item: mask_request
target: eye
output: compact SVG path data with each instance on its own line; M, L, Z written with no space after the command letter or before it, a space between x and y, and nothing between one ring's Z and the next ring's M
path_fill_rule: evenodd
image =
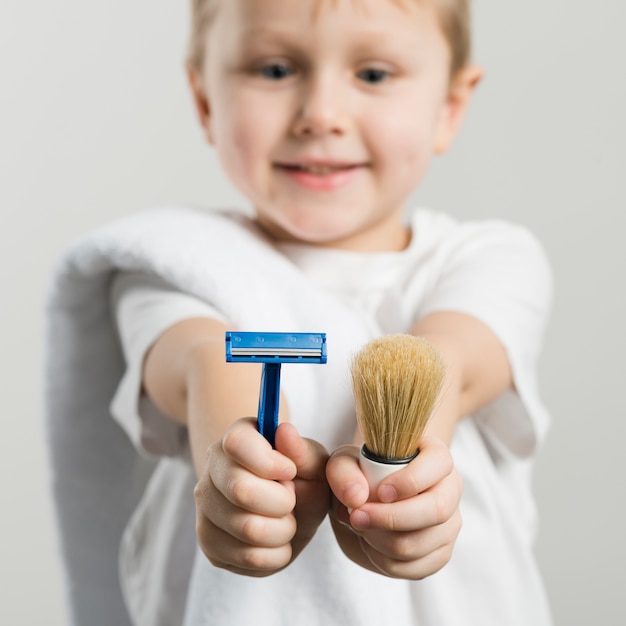
M357 73L358 78L364 82L371 84L375 84L383 82L388 79L392 75L387 71L382 69L372 68L365 68Z
M284 80L294 74L293 68L284 63L270 63L261 67L258 71L261 76L269 80L276 81Z

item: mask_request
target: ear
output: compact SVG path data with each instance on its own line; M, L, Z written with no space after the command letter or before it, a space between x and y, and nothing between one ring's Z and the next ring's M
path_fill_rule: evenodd
M211 128L211 111L209 101L205 91L202 79L197 70L187 63L186 70L188 81L191 91L197 115L199 121L206 139L210 144L214 144L214 140Z
M479 66L471 65L460 70L451 81L447 98L443 106L435 135L433 149L436 154L442 154L450 147L463 122L472 95L483 76L483 70Z

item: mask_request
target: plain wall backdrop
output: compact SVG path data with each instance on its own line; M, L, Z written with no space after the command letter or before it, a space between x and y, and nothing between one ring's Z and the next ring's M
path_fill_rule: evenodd
M543 240L556 274L556 298L541 367L542 394L553 416L553 427L539 457L535 480L541 524L536 548L558 626L619 625L626 623L624 596L626 554L623 528L626 420L625 385L626 255L624 245L626 196L618 171L624 169L626 90L624 77L626 5L622 0L475 0L475 58L487 70L462 133L450 154L437 160L426 182L415 194L416 202L451 212L460 218L495 217L527 224ZM188 16L187 1L150 0L91 2L80 0L2 0L0 7L0 280L0 378L3 432L0 442L1 509L0 522L0 624L63 626L65 623L61 578L48 493L41 404L44 297L53 258L76 236L113 218L149 206L178 202L217 204L244 202L225 180L210 149L203 144L186 87L183 66Z

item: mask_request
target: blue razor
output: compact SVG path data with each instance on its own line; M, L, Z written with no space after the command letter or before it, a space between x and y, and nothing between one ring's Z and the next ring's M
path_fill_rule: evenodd
M282 363L308 363L323 364L327 362L326 333L265 333L228 331L225 336L226 346L226 362L263 363L257 421L259 431L274 448L276 430L278 426L278 420L280 389L280 375Z

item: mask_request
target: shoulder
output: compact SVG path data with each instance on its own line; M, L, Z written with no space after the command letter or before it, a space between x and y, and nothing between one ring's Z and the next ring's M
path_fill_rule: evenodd
M445 215L427 211L413 216L416 232L414 274L411 280L425 285L419 305L421 315L438 310L462 311L481 319L501 336L525 336L531 331L539 338L542 333L551 309L553 296L553 280L552 269L545 251L539 239L525 226L501 220L458 221ZM523 325L527 330L519 332Z
M509 272L518 271L542 276L547 285L551 285L552 277L551 265L543 245L537 235L524 225L508 221L492 219L469 221L460 221L445 213L420 208L411 215L411 223L414 239L413 245L421 258L425 255L436 261L441 268L468 268L488 265L492 271Z
M423 242L432 242L454 246L473 243L478 244L514 244L535 249L541 251L542 247L538 238L529 228L514 222L496 219L491 219L464 221L459 220L446 213L421 208L415 210L410 216L410 223L414 236Z

